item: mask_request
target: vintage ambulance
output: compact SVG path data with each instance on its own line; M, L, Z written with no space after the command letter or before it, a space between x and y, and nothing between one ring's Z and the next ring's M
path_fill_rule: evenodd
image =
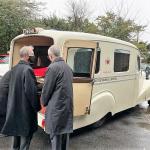
M135 106L141 102L150 100L150 81L144 79L140 70L140 54L138 49L133 45L127 42L112 38L99 35L93 34L74 32L59 31L53 30L47 30L36 28L32 30L24 30L23 34L16 37L12 40L10 48L10 63L12 67L18 63L19 59L19 51L22 46L26 45L30 45L34 46L34 51L36 59L33 66L34 72L37 78L38 84L38 90L39 95L40 95L44 80L45 73L50 62L48 59L47 54L48 49L51 45L55 44L61 48L61 55L64 59L67 64L72 68L74 76L73 84L74 98L73 100L74 104L74 130L92 124L96 127L100 125L104 119L119 112ZM42 108L42 110L38 114L38 122L40 127L44 128L45 121L45 117L44 113L46 108Z

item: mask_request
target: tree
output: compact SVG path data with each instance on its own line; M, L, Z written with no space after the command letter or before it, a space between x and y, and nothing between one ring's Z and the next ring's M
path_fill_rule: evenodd
M90 19L85 19L83 23L83 32L90 33L92 33L97 34L99 32L97 26L92 22L88 20Z
M36 3L30 0L4 0L6 1L0 0L0 53L7 52L9 49L10 41L17 35L21 33L22 33L22 29L32 26L32 20L36 18L35 15L36 14L37 14L38 7L38 3Z
M75 1L71 0L72 1L68 1L68 5L67 5L69 12L69 14L71 15L67 16L67 19L70 25L72 31L84 31L84 24L85 20L88 20L89 14L88 3L84 0Z
M60 30L70 30L70 26L67 20L66 20L62 18L60 18L53 14L53 15L48 16L50 17L46 17L42 18L42 23L45 27L46 28Z
M112 12L106 12L106 15L104 16L98 16L96 20L97 26L99 30L99 34L116 38L127 41L132 42L130 41L137 40L137 36L140 34L137 35L137 33L144 31L145 27L146 26L138 25L136 24L134 20L128 19L125 20L125 19L117 14L116 14Z
M109 5L108 7L106 7L105 15L101 16L98 16L96 20L96 23L99 30L99 34L112 37L126 41L130 42L137 46L141 53L141 54L145 61L149 60L147 58L149 57L150 59L150 55L148 49L147 43L140 40L140 35L145 31L146 25L141 25L136 23L136 21L137 13L133 14L133 12L131 16L130 10L135 2L133 1L132 0L129 7L125 0L122 0L118 2L120 3L114 3L114 7L113 4L111 7L113 8L108 9Z
M74 31L81 31L91 33L98 33L98 30L95 24L89 20L88 15L89 12L87 8L87 3L86 1L82 1L80 0L79 2L75 1L68 1L68 5L67 5L69 12L70 15L65 18L63 18L59 17L54 14L49 16L50 17L45 17L42 19L42 23L46 28L59 30Z

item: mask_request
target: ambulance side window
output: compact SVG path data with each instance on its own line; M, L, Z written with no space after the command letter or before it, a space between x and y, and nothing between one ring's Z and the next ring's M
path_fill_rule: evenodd
M115 50L114 55L114 72L125 72L129 70L129 66L130 52L128 50L124 50L119 49Z
M137 56L137 61L138 71L140 71L140 56Z
M90 77L91 75L93 60L93 49L87 48L69 48L68 51L67 63L71 68L73 71L74 78L75 77Z
M97 54L96 65L95 70L95 74L97 74L99 72L100 68L100 57L101 51L99 50L98 49Z

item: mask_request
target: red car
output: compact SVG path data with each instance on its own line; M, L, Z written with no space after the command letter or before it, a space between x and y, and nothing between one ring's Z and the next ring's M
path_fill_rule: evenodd
M0 54L0 79L9 69L9 55L7 54Z
M7 54L0 54L0 64L8 64L9 62L9 55Z

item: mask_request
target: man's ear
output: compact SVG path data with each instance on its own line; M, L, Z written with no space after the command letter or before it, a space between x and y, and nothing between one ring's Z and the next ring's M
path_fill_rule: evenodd
M51 54L50 59L52 62L53 60L53 56Z
M48 58L51 62L51 57L52 56L48 55Z

